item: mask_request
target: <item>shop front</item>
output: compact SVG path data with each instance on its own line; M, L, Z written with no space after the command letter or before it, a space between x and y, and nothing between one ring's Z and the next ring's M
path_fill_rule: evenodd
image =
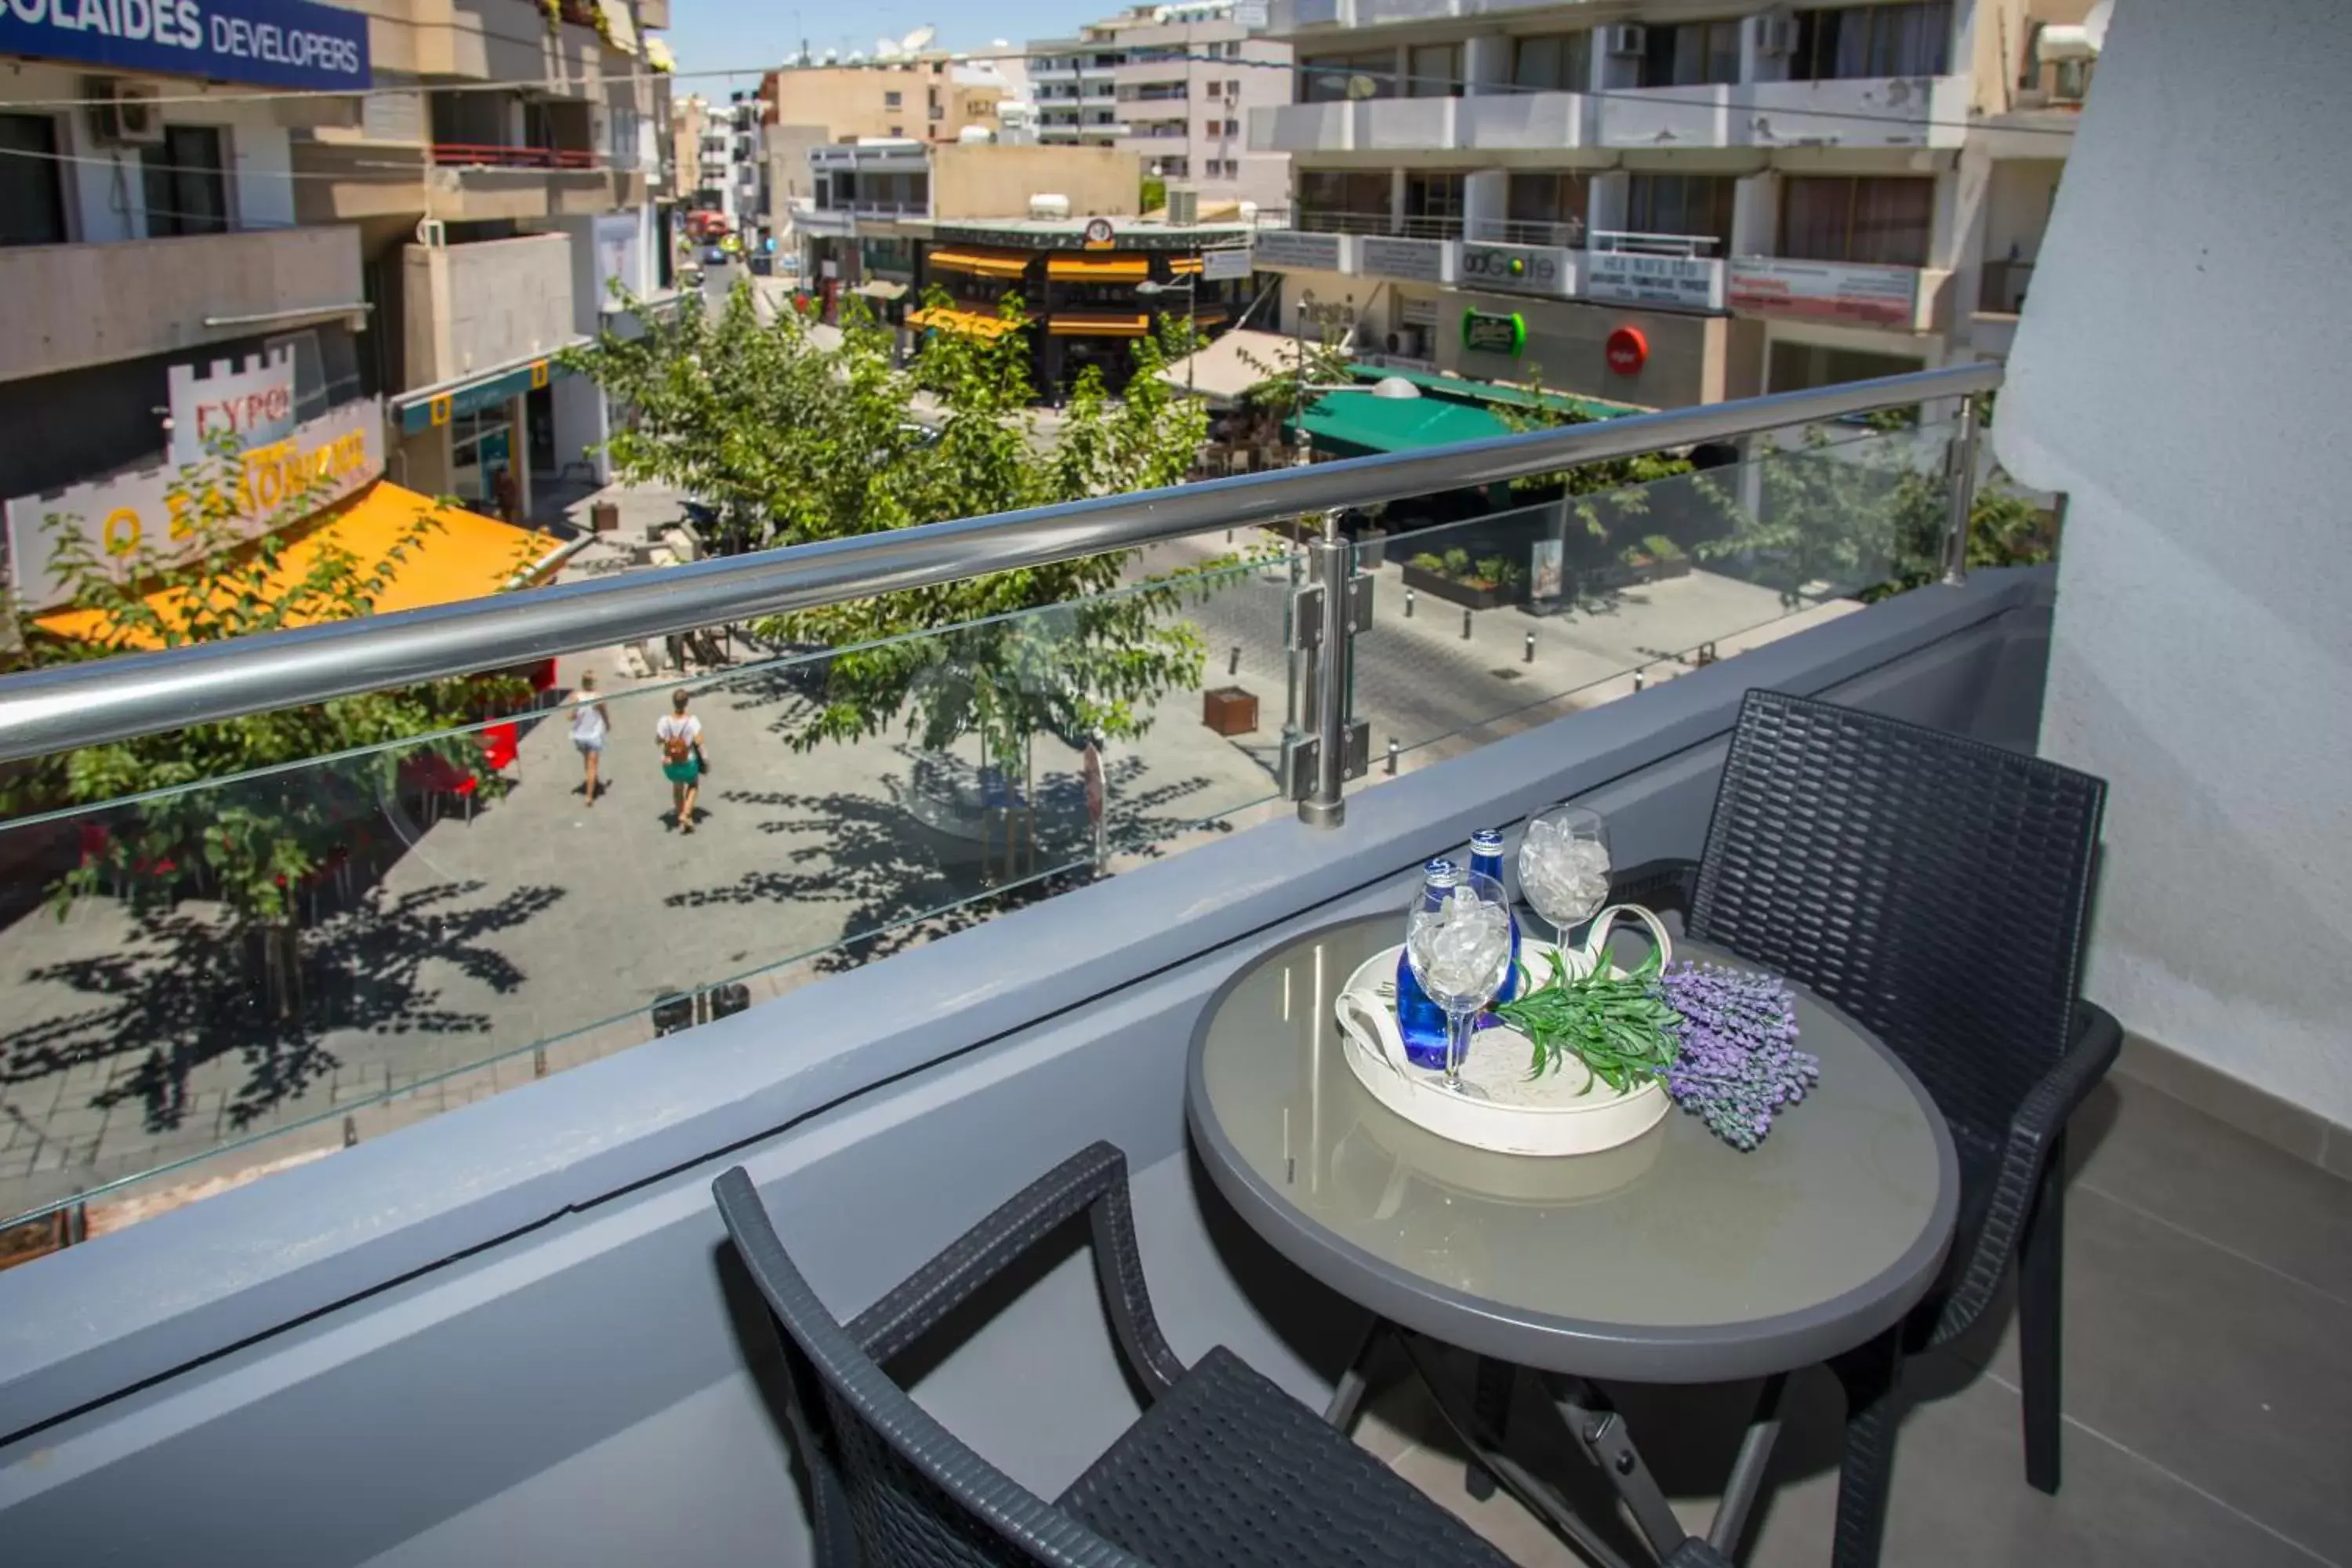
M1616 402L1665 409L1750 395L1761 390L1763 328L1757 322L1725 316L1638 309L1621 305L1464 290L1444 296L1430 331L1439 368L1479 380L1522 384L1534 380L1549 388Z
M392 470L407 486L428 494L452 496L471 511L515 523L530 514L534 488L557 479L566 457L554 427L554 384L569 374L552 358L539 358L518 364L497 367L459 384L404 394L390 404L400 437Z

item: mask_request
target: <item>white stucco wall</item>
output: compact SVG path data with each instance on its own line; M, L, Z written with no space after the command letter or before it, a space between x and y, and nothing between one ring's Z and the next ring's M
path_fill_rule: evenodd
M2045 753L2110 780L2105 864L2087 991L2139 1033L2344 1123L2352 1123L2352 447L2343 420L2352 380L2352 167L2342 155L2352 63L2352 8L2336 0L2129 0L2118 6L2018 335L1993 438L2001 461L2028 483L2071 494L2042 742Z

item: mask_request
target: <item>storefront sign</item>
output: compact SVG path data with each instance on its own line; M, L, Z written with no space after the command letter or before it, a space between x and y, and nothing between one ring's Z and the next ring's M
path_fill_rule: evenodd
M1255 264L1261 269L1309 269L1337 271L1342 269L1345 236L1294 230L1265 230L1257 234L1255 240Z
M248 450L284 440L295 428L295 375L292 348L288 345L258 358L215 361L205 370L191 364L166 367L172 426L169 459L174 466L199 463L206 455L215 437L225 433L236 437L240 449Z
M5 509L13 584L26 609L52 608L71 597L55 563L62 531L71 525L106 558L129 558L142 548L168 554L173 542L191 538L178 465L165 462L153 468L8 502ZM295 426L286 439L242 451L236 529L240 537L254 538L292 520L286 509L299 501L302 517L342 499L383 474L383 410L379 399L349 402L320 417Z
M1254 266L1253 251L1248 246L1203 251L1202 255L1202 281L1208 282L1244 279L1251 275Z
M1087 221L1083 229L1083 247L1091 250L1110 248L1115 238L1114 226L1108 218L1097 217Z
M1358 270L1365 275L1430 283L1444 282L1445 241L1381 237L1363 237L1359 243Z
M645 291L639 244L640 226L638 216L633 212L598 216L593 221L593 237L598 272L597 284L600 308L613 303L612 285L615 279L631 297L642 297Z
M1517 312L1507 314L1483 312L1473 310L1465 311L1462 321L1462 342L1465 351L1502 354L1516 357L1523 352L1528 334L1524 317Z
M1479 288L1509 292L1564 296L1570 292L1573 279L1571 254L1563 247L1465 244L1458 265L1458 281L1463 288Z
M1421 296L1399 295L1399 324L1409 326L1433 327L1437 324L1439 312L1437 300Z
M370 86L368 16L362 12L295 0L9 0L0 10L0 54L72 61L127 72L208 78L231 82L320 90L354 90Z
M1724 307L1724 264L1717 258L1689 256L1664 256L1607 250L1587 250L1581 292L1586 298L1717 311Z
M1782 317L1908 331L1914 328L1922 274L1916 268L1740 257L1729 262L1728 300L1734 309Z
M1637 374L1645 364L1650 352L1646 335L1637 327L1622 325L1612 331L1605 341L1604 350L1608 365L1614 374L1626 376Z

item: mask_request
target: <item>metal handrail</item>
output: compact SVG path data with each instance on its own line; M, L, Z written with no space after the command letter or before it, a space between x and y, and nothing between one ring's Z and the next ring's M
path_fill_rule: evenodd
M688 563L444 605L78 664L0 679L0 763L147 734L785 612L806 610L994 572L1045 565L1206 532L1543 474L1591 462L1997 390L2003 376L1999 362L1981 362L1811 390L1789 392L1448 446L1087 500Z

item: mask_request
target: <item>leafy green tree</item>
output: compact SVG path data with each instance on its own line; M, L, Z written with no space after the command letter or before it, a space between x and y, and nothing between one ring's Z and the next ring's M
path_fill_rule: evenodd
M400 752L383 751L305 768L287 765L430 735L425 746L460 768L477 765L481 752L472 736L436 733L478 720L528 694L522 682L507 678L467 678L390 689L124 740L47 756L0 779L0 816L128 801L86 837L81 862L52 889L59 912L102 886L124 887L137 901L193 891L219 899L236 928L265 936L273 983L291 982L300 887L330 860L357 821L394 787ZM288 496L253 538L244 461L233 438L223 438L180 472L167 497L173 536L111 553L92 542L79 518L54 514L46 521L59 541L54 559L82 635L58 636L16 608L14 669L39 669L366 616L440 521L427 511L406 522L373 560L334 544L310 552L298 576L289 568L289 529L319 504L318 481Z
M608 448L620 476L686 488L720 515L722 549L755 549L820 542L1181 482L1207 428L1202 406L1165 384L1160 372L1195 343L1182 318L1166 318L1134 347L1134 372L1121 397L1112 398L1091 366L1078 377L1050 441L1039 430L1018 301L1008 295L1000 310L1009 329L994 336L927 330L901 365L895 334L853 300L835 341L790 310L763 321L744 286L708 314L692 302L634 339L610 334L573 357L631 415ZM923 748L945 752L961 737L979 736L989 764L1025 775L1034 733L1117 739L1142 733L1159 696L1199 682L1204 649L1196 629L1174 616L1184 595L1203 585L1199 572L1131 581L1129 552L994 574L772 618L758 629L786 644L830 651L817 699L787 738L798 750L884 732L902 721ZM947 296L933 290L925 308L946 309Z

